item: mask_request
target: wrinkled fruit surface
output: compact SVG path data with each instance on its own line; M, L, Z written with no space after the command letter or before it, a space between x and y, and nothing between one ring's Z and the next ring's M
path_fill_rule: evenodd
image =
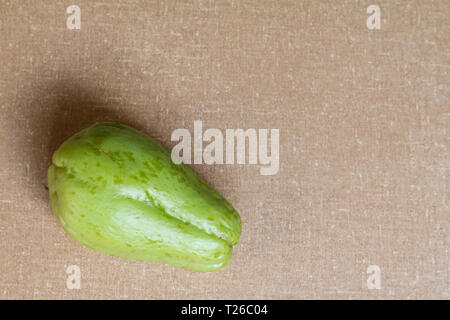
M88 247L111 255L134 259L155 261L197 271L214 271L226 265L231 259L232 246L238 242L241 231L241 221L239 215L227 201L198 177L184 164L177 165L172 162L170 152L150 137L132 128L116 123L98 123L72 136L53 155L52 164L48 170L48 178L50 197L53 210L65 230L76 240Z

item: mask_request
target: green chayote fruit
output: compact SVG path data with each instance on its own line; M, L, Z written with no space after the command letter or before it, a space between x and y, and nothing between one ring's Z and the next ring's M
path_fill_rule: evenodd
M238 242L241 231L241 221L239 215L227 201L197 176L184 164L177 165L172 162L170 152L150 137L130 127L116 123L98 123L70 137L54 154L48 172L49 193L53 210L64 228L73 238L88 247L111 255L133 259L155 261L197 271L213 271L224 267L231 259L232 246Z

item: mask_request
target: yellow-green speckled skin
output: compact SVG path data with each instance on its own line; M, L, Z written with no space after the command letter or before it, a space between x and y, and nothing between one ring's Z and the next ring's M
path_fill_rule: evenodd
M177 165L172 162L170 152L150 137L130 127L116 123L98 123L70 137L54 154L48 172L49 193L53 210L65 230L76 240L88 247L111 255L133 259L155 261L197 271L213 271L223 267L231 260L232 246L238 242L241 231L241 221L239 215L227 201L198 177L184 164Z

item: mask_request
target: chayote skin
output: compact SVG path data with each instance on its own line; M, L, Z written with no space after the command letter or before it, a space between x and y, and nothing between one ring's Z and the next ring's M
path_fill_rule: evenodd
M53 210L64 228L73 238L88 247L111 255L133 259L155 261L197 271L213 271L224 267L231 259L232 246L238 242L241 231L241 221L239 215L227 201L198 177L184 164L177 165L172 162L170 152L150 137L130 127L116 123L98 123L70 137L54 154L48 172L49 193Z

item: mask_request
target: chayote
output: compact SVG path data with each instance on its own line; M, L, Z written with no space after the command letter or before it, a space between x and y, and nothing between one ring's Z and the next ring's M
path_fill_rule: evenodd
M241 221L239 215L227 201L183 164L176 165L172 162L170 152L152 138L130 127L116 123L98 123L70 137L54 154L48 172L49 193L53 210L64 228L73 238L88 247L111 255L133 259L155 261L197 271L213 271L224 267L231 259L232 246L238 242L241 231Z

